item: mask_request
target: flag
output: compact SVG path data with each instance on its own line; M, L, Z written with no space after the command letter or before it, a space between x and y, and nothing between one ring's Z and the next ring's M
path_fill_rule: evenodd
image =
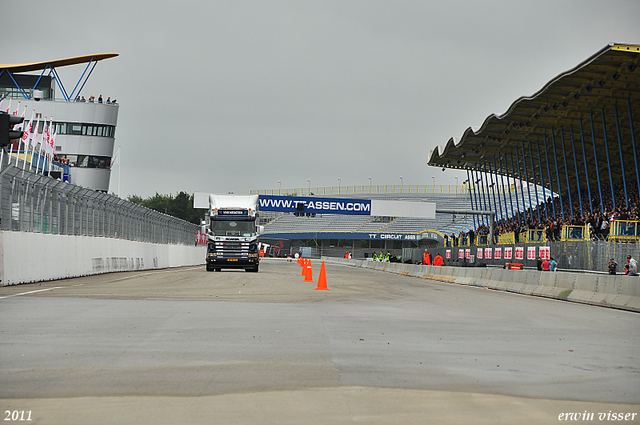
M15 126L15 129L18 130L22 130L24 126L24 122L21 123ZM27 106L25 104L25 108L21 116L23 118L25 117L26 113ZM18 108L14 114L15 115L17 115L19 107Z
M38 117L35 126L33 127L31 136L29 140L29 144L34 150L37 145L37 140L39 129L39 119Z
M32 156L29 170L31 170L33 165L33 162L35 154L35 149L37 145L38 141L37 142L39 127L39 118L38 116L35 126L33 130L32 136L29 141L29 145L31 146L32 150Z
M117 165L119 165L120 159L120 147L119 147L112 159L111 163L110 168L112 168Z
M48 145L49 156L53 157L54 153L54 141L55 133L52 134L53 130L54 132L53 118L51 118L49 128L48 141L47 139Z
M30 120L26 126L22 137L22 142L23 142L25 146L25 150L27 150L30 143L30 139L33 126L33 112Z
M45 119L45 123L43 131L43 138L42 142L44 150L46 154L50 154L50 135L49 128Z
M53 153L55 150L55 141L57 134L57 127L54 127L54 132L51 137L51 149Z
M43 161L45 161L46 161L46 156L42 154L44 149L46 155L46 150L45 145L47 144L46 141L46 136L48 133L46 117L45 116L43 131L39 144L40 144L40 148L39 150L38 157L36 165L36 172L37 174L37 169L40 168L40 161L42 156ZM43 162L42 167L43 172L44 170L44 162Z

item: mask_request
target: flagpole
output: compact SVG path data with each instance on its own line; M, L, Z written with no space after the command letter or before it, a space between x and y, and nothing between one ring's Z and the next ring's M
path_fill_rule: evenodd
M34 128L33 133L30 139L30 143L29 143L31 147L32 157L30 163L29 171L31 171L33 167L33 159L35 153L35 149L37 145L37 139L39 128L39 117L40 116L36 115L36 124ZM37 168L36 170L36 175L37 173ZM34 111L35 113L35 108Z
M43 147L45 140L44 141L44 136L47 130L47 118L45 115L43 130L40 145L40 149L37 163L36 164L36 174L38 174L38 170L40 165L40 158L45 156L42 155ZM42 169L42 173L40 174L44 174L44 166L45 164L43 162Z
M120 178L121 162L121 158L119 158L118 171L118 196L120 199ZM119 153L119 157L121 156L120 153L121 146L119 145L118 151Z
M25 156L23 164L23 171L25 170L27 161L29 148L31 147L31 141L33 134L33 120L35 113L35 109L33 109L31 118L27 126L27 129L28 133L24 133L23 136L24 142Z
M18 141L18 148L16 158L16 167L18 167L18 163L20 151L20 147L22 140L22 138L19 138ZM20 130L24 131L25 125L25 123L23 122L19 126L19 130ZM27 105L25 105L25 108L22 115L23 120L24 121L24 117L26 116ZM25 162L26 160L26 153L25 155Z
M14 141L9 141L11 142L11 146L9 150L9 154L8 163L10 165L11 156L13 152ZM16 116L18 115L19 110L20 106L20 102L18 102L18 106L16 110L13 115ZM16 160L16 167L17 165L17 158ZM10 130L12 129L14 128L10 128Z
M49 131L47 137L47 148L49 152L49 158L48 171L50 177L51 175L53 156L54 150L52 144L52 134L53 117L51 117L50 124L48 128Z

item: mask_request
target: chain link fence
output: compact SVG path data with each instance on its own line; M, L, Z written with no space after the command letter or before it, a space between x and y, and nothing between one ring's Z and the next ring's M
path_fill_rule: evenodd
M444 258L444 265L466 267L483 265L498 266L502 267L506 263L521 263L526 268L536 268L538 255L541 247L547 247L551 256L558 262L557 267L562 270L604 272L608 271L608 262L610 258L614 258L618 264L618 273L623 273L627 255L631 255L637 260L640 256L640 244L635 243L598 241L569 241L565 242L551 242L536 244L521 244L507 245L452 247L428 248L432 258L438 253ZM402 261L410 260L415 263L422 263L424 248L404 248ZM516 247L523 248L523 259L515 259ZM504 259L505 248L510 248L512 252L511 259ZM528 248L536 248L533 260L528 258ZM500 249L500 259L495 259L495 248ZM483 249L483 258L478 258L478 249ZM491 258L486 257L486 249L491 249ZM466 258L466 250L469 250L471 258ZM462 257L458 251L463 251ZM448 256L446 250L450 251Z
M0 174L0 230L51 234L116 238L144 242L166 244L195 245L198 226L180 219L145 208L118 197L95 191L21 169L11 165L4 164Z

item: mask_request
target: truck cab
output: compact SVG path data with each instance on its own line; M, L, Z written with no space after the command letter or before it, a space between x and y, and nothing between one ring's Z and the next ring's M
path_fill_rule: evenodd
M257 225L259 215L258 210L258 195L245 196L239 195L221 195L209 194L209 211L205 226L205 231L208 238L206 258L206 271L220 271L224 268L235 269L243 269L249 272L258 272L260 259L259 252L259 234L262 227Z

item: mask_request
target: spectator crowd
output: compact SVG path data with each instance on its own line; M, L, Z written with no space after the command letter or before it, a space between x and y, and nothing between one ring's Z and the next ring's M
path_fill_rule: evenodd
M590 240L606 240L609 236L612 223L617 220L640 221L640 199L638 195L637 187L628 187L629 203L625 203L625 194L623 188L619 187L614 191L616 201L615 208L611 193L603 194L604 209L596 207L600 205L600 197L594 197L590 203L586 195L582 201L582 212L579 201L575 198L572 206L565 197L562 203L558 197L554 199L549 198L537 207L527 209L510 218L497 221L494 230L494 243L497 243L499 235L514 232L515 242L519 243L519 235L525 233L529 230L543 230L548 241L560 241L563 226L588 226ZM474 230L467 232L462 232L458 235L445 235L445 244L454 246L460 245L473 245L479 236L491 234L488 225L481 224ZM594 206L594 211L590 212L590 205ZM447 243L450 238L451 242Z

